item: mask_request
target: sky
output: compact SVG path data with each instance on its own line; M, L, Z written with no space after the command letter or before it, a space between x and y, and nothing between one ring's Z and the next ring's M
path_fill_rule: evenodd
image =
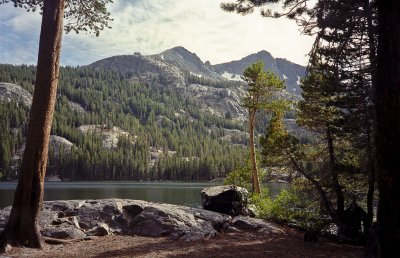
M72 32L63 36L61 65L81 66L89 64L95 61L115 55L124 55L140 52L144 55L156 54L176 46L182 46L195 53L204 61L209 61L214 64L237 60L250 54L263 50L270 52L275 57L285 58L293 62L303 65L307 64L307 55L311 48L314 38L302 34L295 22L284 18L277 19L261 17L258 12L245 16L222 11L219 6L222 0L116 0L108 6L113 19L111 23L112 29L106 29L100 33L100 37L84 33L76 34ZM0 5L0 63L17 64L36 64L41 17L38 13L29 13L21 8L16 8L11 4Z

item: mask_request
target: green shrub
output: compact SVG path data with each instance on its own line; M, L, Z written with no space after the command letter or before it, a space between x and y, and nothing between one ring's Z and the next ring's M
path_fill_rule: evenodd
M248 157L243 165L237 167L232 171L228 173L224 181L225 186L226 185L234 185L239 186L245 188L250 192L252 192L252 172L250 158ZM263 182L267 174L265 170L261 169L260 166L259 162L260 158L258 154L257 155L257 164L259 176L259 182Z
M227 176L224 181L225 186L226 185L234 185L245 188L250 192L251 190L251 169L247 166L240 166L242 167L238 167L233 171L227 174Z
M278 196L274 199L271 198L269 194L264 192L260 195L256 195L256 194L251 197L251 203L255 206L258 216L258 217L275 221L280 222L287 222L292 221L301 215L301 211L297 210L296 204L298 203L298 199L296 195L291 192L286 190L282 190Z
M258 195L254 194L250 199L251 204L255 207L256 211L257 217L280 223L293 223L302 228L307 229L320 230L323 226L325 222L318 212L318 207L315 207L315 202L310 202L305 198L300 198L300 194L294 190L296 187L292 187L288 190L282 190L274 199L269 196L268 191L264 190L262 194Z

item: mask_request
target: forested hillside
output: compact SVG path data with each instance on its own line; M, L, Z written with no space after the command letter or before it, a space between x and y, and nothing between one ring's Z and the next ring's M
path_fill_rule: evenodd
M204 62L195 54L182 47L175 47L156 55L144 56L136 52L132 55L115 56L103 59L84 67L62 67L58 90L56 112L50 139L50 160L47 171L47 176L58 175L63 179L76 180L209 180L224 176L245 159L248 134L246 125L247 111L242 105L246 84L239 78L243 71L239 69L251 65L255 59L267 60L265 69L276 71L279 77L286 80L286 90L282 92L283 98L299 100L299 79L304 73L305 68L282 59L274 59L268 52L264 51L246 57L239 61L213 66L208 62ZM36 67L32 66L24 66L0 65L0 140L0 174L2 179L16 179L24 148L26 124L33 91ZM285 122L289 130L304 142L309 141L308 133L296 125L293 111L285 115ZM269 117L261 113L255 130L259 134L263 134L267 126ZM226 69L237 77L226 77Z
M242 123L228 116L220 116L207 112L201 112L199 105L179 93L180 89L172 85L146 84L132 78L130 74L106 69L89 67L61 68L61 74L55 118L51 134L60 137L51 137L50 158L47 175L60 175L62 179L77 180L210 180L224 175L242 161L245 154L246 135ZM1 159L0 172L3 179L16 179L22 153L29 106L16 98L2 98L0 108L0 155ZM35 66L0 65L0 81L13 83L32 93L35 75Z

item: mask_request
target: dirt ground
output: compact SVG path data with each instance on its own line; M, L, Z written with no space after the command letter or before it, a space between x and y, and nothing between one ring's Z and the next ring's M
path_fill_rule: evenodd
M228 233L222 233L213 238L200 241L194 241L190 242L179 240L173 240L166 238L154 238L134 236L127 236L111 235L83 241L61 245L51 245L45 244L43 250L39 250L24 248L14 248L6 254L0 255L0 257L116 257L203 257L317 257L363 257L363 248L336 243L322 238L318 243L303 242L302 234L291 231L285 234L271 234L252 232Z

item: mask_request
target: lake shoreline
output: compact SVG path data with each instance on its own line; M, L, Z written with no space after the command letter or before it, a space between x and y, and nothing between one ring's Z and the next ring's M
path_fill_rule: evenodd
M78 181L74 182L45 182L45 201L58 200L89 199L121 198L124 199L133 199L182 205L192 207L201 207L201 199L200 192L205 187L223 185L216 182L198 182L194 183L186 182L166 182L168 181L157 182L109 181ZM17 182L3 182L0 182L0 208L12 205L13 195ZM278 194L280 190L286 188L288 184L266 184L272 195Z

